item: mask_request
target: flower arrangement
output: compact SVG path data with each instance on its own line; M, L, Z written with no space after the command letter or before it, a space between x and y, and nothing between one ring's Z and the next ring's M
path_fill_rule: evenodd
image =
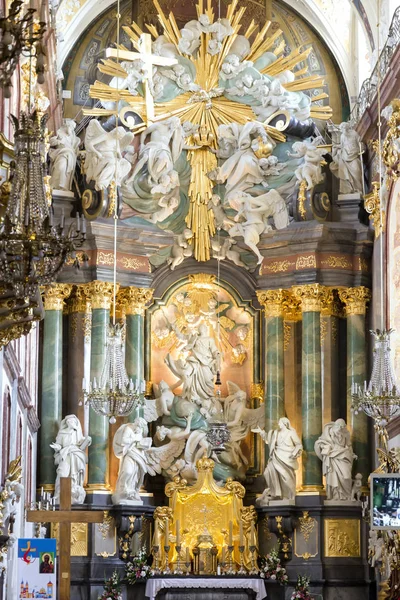
M310 594L309 589L310 578L305 576L299 575L297 581L296 587L291 596L291 600L313 600Z
M104 591L101 596L98 597L98 600L122 600L122 597L120 579L118 574L115 570L112 575L109 579L105 580Z
M261 563L260 576L263 578L268 579L272 581L276 581L282 585L286 585L288 581L288 577L286 573L286 569L282 567L280 559L277 550L271 550L271 552L261 559Z
M127 580L131 585L135 584L139 580L141 580L149 578L151 574L151 567L148 563L149 556L147 554L145 547L142 547L138 553L130 557L127 562L125 567L126 569L126 576Z

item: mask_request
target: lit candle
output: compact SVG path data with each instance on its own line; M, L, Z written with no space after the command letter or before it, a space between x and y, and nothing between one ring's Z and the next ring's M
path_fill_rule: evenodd
M180 524L178 519L176 522L176 546L180 546L180 535L179 526Z
M233 525L231 520L229 523L229 546L233 546Z
M165 546L169 546L169 520L170 519L166 518L165 523Z
M251 545L254 546L256 545L255 527L253 520L251 523L251 538L250 536L251 541Z
M243 524L241 519L239 522L239 545L241 546L245 545L243 543Z

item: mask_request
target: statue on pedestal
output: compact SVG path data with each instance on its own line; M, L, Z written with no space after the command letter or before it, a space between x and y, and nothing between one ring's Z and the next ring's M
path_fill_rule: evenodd
M147 423L144 419L139 417L132 423L123 424L114 435L113 447L116 457L120 459L120 466L115 491L112 497L114 504L141 505L140 491L146 474L154 475L169 467L175 458L180 455L185 445L185 439L174 439L162 447L152 448L152 438L144 436L147 429Z
M49 155L51 163L51 184L53 189L69 191L71 190L78 152L81 140L75 133L76 122L71 119L66 119L64 125L57 131L57 135L51 137L49 141L50 145Z
M344 194L363 192L363 172L361 159L362 153L365 147L361 141L361 137L354 129L350 122L344 122L337 126L330 127L332 134L332 156L333 160L330 165L330 169L340 182L339 193Z
M331 422L325 425L324 430L322 434L315 444L315 451L317 455L321 460L323 465L323 474L326 478L327 500L336 500L351 501L352 497L352 488L353 484L352 475L352 469L353 461L358 458L353 452L350 438L350 434L347 428L346 423L343 419L338 419L334 422Z
M57 466L57 475L55 485L55 499L59 501L60 491L60 477L71 477L71 499L73 503L79 504L83 504L86 494L83 486L84 482L87 461L86 448L91 445L92 440L90 436L83 436L81 425L76 415L67 415L61 422L59 431L57 435L55 443L49 445L55 452L54 459Z
M251 431L260 434L265 443L269 445L269 459L264 474L267 486L267 490L259 500L260 505L267 504L270 499L284 499L292 500L295 498L296 486L296 479L295 472L298 468L298 459L302 452L303 448L299 437L287 418L279 419L277 428L270 430L268 433L258 427Z

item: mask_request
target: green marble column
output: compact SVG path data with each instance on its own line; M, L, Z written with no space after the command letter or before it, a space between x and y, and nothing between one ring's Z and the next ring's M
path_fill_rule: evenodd
M285 415L284 402L284 395L285 391L284 380L284 335L283 310L285 299L285 290L279 289L258 292L258 298L260 302L264 307L265 317L265 431L268 431L276 427L279 419Z
M45 290L44 301L45 314L43 326L42 384L40 402L40 416L41 426L38 433L39 453L40 459L38 463L38 486L48 490L54 489L56 470L54 462L54 452L49 445L54 442L58 431L62 416L62 349L63 309L64 299L70 294L72 286L67 284L55 284Z
M95 378L99 381L105 358L107 334L110 322L110 311L113 295L113 284L108 282L94 281L89 284L88 291L91 300L92 310L90 373L91 382ZM96 491L109 490L109 442L108 438L109 422L107 418L98 414L90 408L89 419L89 434L92 438L92 442L89 447L88 470L88 491Z
M356 415L351 411L351 389L353 382L362 385L367 377L366 366L367 362L366 345L366 306L371 297L370 289L361 286L356 288L348 288L339 291L339 296L345 306L347 321L347 423L351 431L353 450L358 458L354 465L354 473L359 471L363 476L363 481L365 485L371 472L370 459L368 449L368 439L369 421L367 416L362 411Z
M120 290L118 297L118 302L126 317L125 364L128 376L134 381L144 381L144 354L145 350L144 329L144 323L145 305L152 299L153 289L129 287ZM129 421L133 422L138 416L142 416L138 407L129 415Z
M315 453L314 446L316 441L322 433L322 384L321 361L321 308L327 292L325 288L317 283L294 287L294 294L301 300L302 320L302 408L303 426L302 430L303 456L303 492L323 491L322 478L322 463Z

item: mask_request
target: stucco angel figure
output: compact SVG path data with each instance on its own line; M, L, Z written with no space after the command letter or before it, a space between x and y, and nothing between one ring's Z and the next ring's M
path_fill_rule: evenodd
M258 433L269 447L269 459L264 474L269 498L274 499L286 499L291 500L295 498L296 484L296 477L295 473L298 468L298 459L302 452L303 448L299 437L287 418L284 417L279 419L277 427L267 432L259 427L252 430L254 433ZM260 504L264 504L261 498Z
M87 181L94 181L96 190L102 190L107 188L114 179L119 186L128 174L131 168L131 163L122 156L122 151L130 145L134 138L134 134L130 132L126 132L122 126L117 127L109 132L105 131L99 122L93 118L86 129L85 142L86 155L85 160L85 172Z
M343 419L338 419L334 422L331 422L325 425L323 432L319 439L315 443L315 452L322 462L323 470L323 474L326 478L326 483L327 499L350 501L352 492L352 469L353 461L358 458L353 452L350 438L350 434L347 428L346 423Z
M176 235L175 238L174 243L171 249L171 255L167 260L167 264L169 265L171 270L173 270L183 262L187 258L191 257L193 253L193 246L189 245L189 240L193 237L193 233L189 228L185 228L182 233Z
M227 381L228 396L220 399L223 406L224 418L230 432L230 439L226 446L226 451L220 454L221 461L230 465L240 470L249 463L241 448L241 441L246 437L250 430L258 424L263 424L265 419L265 408L262 406L256 409L250 409L246 407L246 392L233 382Z
M209 336L208 326L201 322L196 333L188 335L183 334L171 324L178 338L184 342L183 351L189 355L184 363L181 359L174 360L170 354L167 354L165 361L167 365L183 384L182 397L189 399L200 404L214 397L214 383L216 374L220 367L221 357L220 353L213 338Z
M152 422L163 416L169 416L171 411L172 406L174 399L174 393L168 384L162 379L158 385L153 384L153 390L155 387L155 399L145 399L144 410L144 417L147 422Z
M51 182L53 189L70 191L72 187L72 183L76 165L78 152L81 140L75 133L76 122L71 119L66 119L64 123L57 132L56 136L52 136L49 141L50 144L49 155L51 163L50 171L51 177Z
M322 173L321 163L323 155L326 154L326 149L318 148L318 145L323 141L321 137L317 137L312 140L307 140L295 142L292 147L294 153L287 152L288 156L296 158L303 158L304 162L299 165L295 171L295 175L299 182L305 180L307 184L307 190L309 190L323 180Z
M332 157L333 161L330 165L330 169L335 176L339 179L340 183L339 191L343 194L359 192L363 192L363 184L362 153L365 148L360 136L354 129L350 122L343 122L337 127L335 126L330 128L332 135Z
M65 417L61 422L59 431L57 435L55 443L49 445L55 452L54 458L57 469L57 475L55 485L55 494L56 502L59 498L60 490L60 477L69 477L72 479L71 490L71 499L73 503L80 504L84 502L86 494L83 486L84 482L87 461L86 448L91 445L92 440L90 436L84 436L82 430L80 422L76 415L71 414Z
M159 185L162 177L170 174L174 169L174 164L179 157L182 151L184 138L181 123L179 117L172 117L161 122L155 123L146 128L141 135L139 159L132 174L126 182L127 184L134 180L134 179L145 166L147 169L150 186L153 187ZM165 190L164 194L171 190L176 186L177 178L171 178L169 189ZM147 137L151 138L146 142Z
M263 233L272 229L268 222L269 217L273 218L274 224L277 229L282 229L288 226L289 222L289 217L286 203L277 190L273 189L257 197L243 192L241 199L241 205L235 218L238 223L229 229L230 237L243 236L244 242L256 255L258 264L263 261L263 257L257 246Z
M147 424L145 420L139 417L132 423L123 424L116 432L113 442L113 449L116 457L120 459L119 471L115 491L112 497L114 504L141 505L142 501L140 497L140 490L146 474L154 475L169 467L172 463L183 451L185 444L185 439L175 440L161 447L152 447L152 441L151 437L145 437L147 429Z

